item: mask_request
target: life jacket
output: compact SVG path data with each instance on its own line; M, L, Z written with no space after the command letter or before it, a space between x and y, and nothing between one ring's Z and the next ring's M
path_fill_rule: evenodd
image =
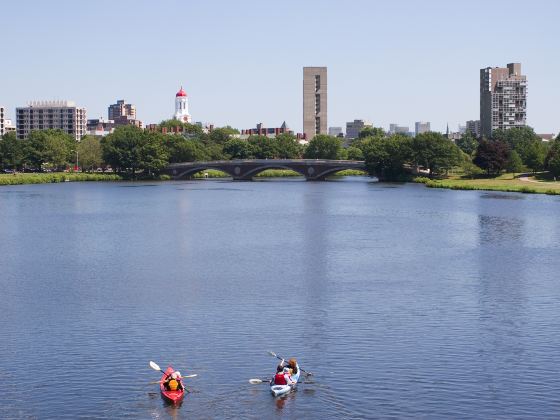
M169 389L172 391L176 391L178 388L178 381L174 379L171 379L169 382Z
M274 383L276 385L287 385L287 380L286 382L285 374L282 372L275 374Z

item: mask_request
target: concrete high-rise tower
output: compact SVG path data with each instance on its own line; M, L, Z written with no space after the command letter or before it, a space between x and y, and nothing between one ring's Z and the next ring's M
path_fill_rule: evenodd
M188 98L186 93L182 87L176 94L175 103L175 111L174 118L182 122L187 123L191 123L191 117L188 111Z
M306 136L307 140L311 140L316 134L327 134L327 67L303 67L303 130Z
M527 90L527 80L525 75L521 75L521 63L509 63L506 68L495 67L495 68L488 67L480 70L480 123L482 136L490 137L493 130L500 129L507 129L515 127L522 127L526 125Z

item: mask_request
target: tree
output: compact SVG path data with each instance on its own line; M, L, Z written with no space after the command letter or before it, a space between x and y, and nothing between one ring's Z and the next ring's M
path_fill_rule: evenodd
M476 165L471 161L470 157L467 156L467 159L464 160L462 165L462 169L465 175L471 178L472 179L476 176L481 174L484 172L481 168Z
M60 129L50 129L46 130L40 130L32 131L24 142L25 161L38 169L48 166L55 168L65 167L72 162L76 146L76 142L74 138Z
M169 156L169 162L172 163L188 162L208 160L208 155L203 143L201 143L198 139L190 138L185 138L184 136L175 134L176 135L167 135L163 140L163 144L166 149Z
M461 138L456 141L456 145L465 153L472 157L478 146L478 142L470 132L466 132Z
M229 156L230 159L249 159L253 157L253 150L251 145L248 141L234 138L227 141L224 145L223 150L225 154Z
M546 145L540 140L534 141L527 146L524 151L525 153L525 158L524 162L526 166L534 172L540 171L544 169L544 165L548 150Z
M382 128L374 127L364 127L359 133L359 134L358 138L361 139L369 137L385 137L385 133L383 129Z
M509 154L509 149L507 143L500 141L490 141L482 140L479 144L473 162L489 174L497 174L503 170L507 165Z
M96 136L85 135L77 145L79 164L81 164L82 168L89 169L90 171L94 168L102 166L103 162L101 142Z
M545 162L545 166L548 171L555 177L560 176L560 133L557 138L553 143L548 152Z
M168 162L169 156L168 152L164 146L165 135L154 132L146 132L139 128L132 126L121 126L102 140L103 157L105 161L122 172L128 173L135 179L137 170L146 170L150 172L156 172L163 168Z
M277 157L278 152L276 147L275 140L263 135L255 135L249 137L248 140L253 153L253 156L257 159L273 159Z
M354 146L350 146L346 149L347 153L347 158L350 160L364 160L364 154L360 148Z
M339 159L342 151L342 142L339 138L322 134L318 134L309 142L303 156L308 159Z
M288 133L284 133L279 135L274 139L275 143L275 147L277 151L276 157L280 159L296 159L301 157L302 153L302 148L295 136Z
M423 166L429 169L430 177L444 170L446 171L455 166L460 165L462 161L460 149L451 141L439 133L433 132L425 132L417 135L412 141L412 145L413 159L417 166Z
M515 173L518 172L522 172L525 168L521 159L517 151L513 150L512 150L509 155L509 159L508 160L506 169L511 172L512 172L512 178L515 178Z
M213 143L223 145L230 139L232 135L240 133L237 130L232 128L228 126L226 127L216 128L209 132L208 137L210 143Z
M379 137L372 137L365 139L362 146L366 167L370 175L375 176L382 180L397 180L404 175L404 164L410 162L412 155L412 139L407 136L397 134L387 138Z
M21 166L24 158L23 142L17 139L15 132L9 132L4 135L0 141L0 159L3 167L15 169Z

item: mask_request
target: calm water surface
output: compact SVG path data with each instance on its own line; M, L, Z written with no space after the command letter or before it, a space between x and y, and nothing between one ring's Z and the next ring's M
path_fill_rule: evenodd
M538 195L436 190L419 185L387 185L352 179L320 183L294 181L241 183L224 181L191 181L155 184L85 183L0 187L0 418L505 418L560 418L560 198ZM286 398L274 400L266 385L250 385L247 379L268 377L277 363L266 351L297 357L302 367L315 375ZM197 373L181 408L165 406L153 382L160 376L148 367L149 360L179 368L183 374Z

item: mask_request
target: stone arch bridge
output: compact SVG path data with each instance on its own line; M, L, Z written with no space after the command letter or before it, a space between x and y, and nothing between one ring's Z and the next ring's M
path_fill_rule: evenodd
M260 172L270 169L287 169L295 171L311 181L325 180L326 177L340 171L349 169L365 171L366 167L363 161L341 160L288 159L261 159L259 160L228 160L218 161L196 162L174 163L169 165L164 169L163 173L169 175L174 179L183 179L205 170L212 169L223 171L228 174L235 180L249 181Z

